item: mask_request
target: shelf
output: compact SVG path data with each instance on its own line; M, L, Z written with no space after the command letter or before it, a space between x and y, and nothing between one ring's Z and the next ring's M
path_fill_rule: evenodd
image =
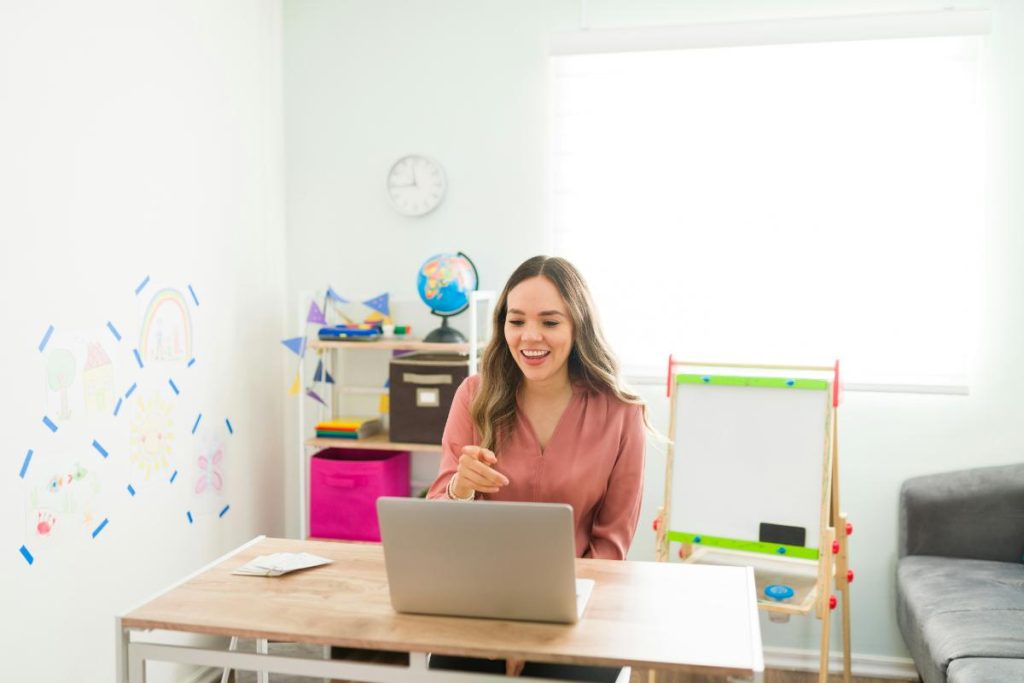
M461 353L469 353L469 343L434 343L411 339L400 339L396 338L371 341L333 341L313 340L308 343L309 348L322 350L341 349L369 349L392 350L425 351Z
M306 447L321 448L327 448L334 447L352 449L367 449L430 452L441 452L441 444L430 444L395 442L390 441L389 433L385 431L362 439L326 438L311 438L305 441Z
M762 610L793 614L807 614L813 610L817 596L817 561L746 553L723 549L702 547L695 549L691 555L682 561L692 564L707 564L737 566L751 566L754 570L758 604ZM781 584L792 587L795 593L793 598L785 603L775 602L765 597L764 589L768 584Z

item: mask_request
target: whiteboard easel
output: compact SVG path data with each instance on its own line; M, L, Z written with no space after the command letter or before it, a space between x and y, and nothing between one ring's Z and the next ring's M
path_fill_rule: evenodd
M755 570L759 607L779 618L814 613L822 622L819 681L827 682L831 611L839 605L833 591L842 594L842 623L845 683L850 678L850 645L848 541L852 528L839 508L837 411L840 366L796 366L682 362L669 358L667 388L670 404L669 446L667 450L665 502L655 522L657 560L669 561L671 543L679 543L679 558L688 563L751 565ZM764 589L781 585L793 590L792 597L774 601Z

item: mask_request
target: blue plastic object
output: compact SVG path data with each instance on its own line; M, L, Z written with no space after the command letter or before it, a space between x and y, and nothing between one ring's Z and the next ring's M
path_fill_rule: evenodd
M767 598L780 602L791 598L794 596L795 592L793 588L789 586L778 584L772 584L765 587L764 592Z

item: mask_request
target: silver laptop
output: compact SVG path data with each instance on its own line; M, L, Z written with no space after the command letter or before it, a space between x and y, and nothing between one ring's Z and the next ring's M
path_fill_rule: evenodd
M381 497L377 503L391 602L398 612L564 623L575 623L581 616L594 584L593 580L575 580L575 549L572 507L560 504L438 501L415 498Z

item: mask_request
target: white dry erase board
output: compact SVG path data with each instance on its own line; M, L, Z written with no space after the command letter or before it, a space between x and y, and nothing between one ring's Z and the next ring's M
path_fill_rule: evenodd
M667 539L671 541L816 559L821 530L824 473L828 471L831 393L827 380L778 377L745 377L717 374L678 374L673 377L673 459ZM805 535L802 543L766 539L763 524L779 527L791 534L799 530Z

